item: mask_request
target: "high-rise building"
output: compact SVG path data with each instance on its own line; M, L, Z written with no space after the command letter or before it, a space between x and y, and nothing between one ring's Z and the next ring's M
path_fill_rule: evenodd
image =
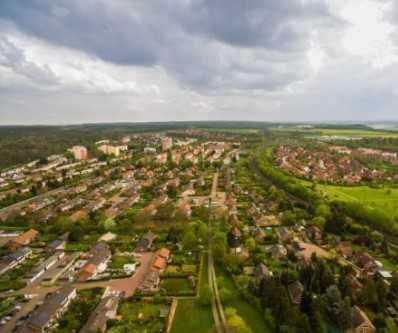
M88 155L87 149L83 146L75 146L68 150L73 154L73 155L76 160L83 160L87 159L87 155Z

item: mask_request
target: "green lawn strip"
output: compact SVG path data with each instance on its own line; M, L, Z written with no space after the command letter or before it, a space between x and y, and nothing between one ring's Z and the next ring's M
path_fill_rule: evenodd
M228 307L231 307L236 309L239 316L243 318L247 325L252 329L253 333L263 333L272 332L266 323L263 314L255 306L251 304L242 297L237 289L233 280L229 273L222 269L216 266L216 272L217 278L221 278L221 283L217 288L225 288L230 291L232 295L231 300L227 304L223 304L224 309Z
M213 318L210 306L201 306L197 299L179 299L176 312L173 322L171 333L208 333L213 332Z

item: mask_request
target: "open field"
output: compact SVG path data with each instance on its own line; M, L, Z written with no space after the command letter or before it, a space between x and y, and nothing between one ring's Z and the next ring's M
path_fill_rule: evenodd
M233 134L254 134L258 133L259 130L258 129L246 128L199 128L199 129L211 132L221 132Z
M398 189L386 188L371 188L367 186L358 186L352 187L344 186L322 185L318 184L317 186L320 191L326 195L332 200L353 201L359 202L365 205L372 207L381 209L391 215L391 216L398 217Z
M371 138L381 137L386 138L398 138L398 132L388 131L365 130L361 129L335 129L313 128L308 129L294 128L283 129L273 129L281 131L286 130L292 130L306 134L311 134L315 135L317 134L325 136L339 136L343 137L364 138L366 137Z

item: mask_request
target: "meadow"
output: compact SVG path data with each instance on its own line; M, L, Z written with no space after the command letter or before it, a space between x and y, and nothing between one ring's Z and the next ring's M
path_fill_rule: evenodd
M390 188L373 188L366 186L356 186L352 187L346 186L339 186L318 184L317 186L318 190L328 197L331 200L336 200L360 202L362 204L369 207L382 209L383 211L396 218L398 218L398 189Z
M314 128L302 130L300 130L304 133L319 134L325 136L340 136L344 137L363 138L367 137L368 138L375 138L379 137L388 138L398 138L398 132L382 131L371 130L355 129L332 129Z

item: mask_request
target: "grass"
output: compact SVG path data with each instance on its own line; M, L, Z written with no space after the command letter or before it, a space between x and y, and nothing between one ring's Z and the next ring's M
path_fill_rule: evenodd
M362 138L366 137L367 138L375 138L379 137L386 138L398 138L398 132L382 131L373 130L353 129L329 129L319 128L301 129L297 128L293 129L289 128L290 129L273 129L280 131L289 130L289 131L293 130L302 133L315 134L313 135L319 134L325 136L338 136L345 137Z
M208 333L213 332L213 317L210 305L206 306L200 305L197 299L179 299L171 331L171 333ZM200 292L204 291L203 290L208 283L207 256L204 258L201 272L200 287Z
M213 332L213 318L210 306L205 307L200 305L195 299L188 299L186 300L179 300L171 331L171 333L184 333L188 332L193 333L208 333Z
M258 133L259 129L243 128L201 128L199 129L204 130L210 132L222 132L232 134L254 134Z
M223 304L224 308L229 307L235 308L237 310L237 314L242 318L251 329L253 333L266 333L271 332L270 328L268 327L263 315L255 306L251 304L242 297L237 289L233 280L229 273L222 269L216 266L216 272L219 283L218 288L224 288L230 291L232 295L230 300L225 304Z
M351 187L345 186L323 185L318 184L317 187L321 192L327 195L330 200L354 201L359 202L367 206L381 209L393 217L398 217L398 190L390 188L373 188L366 186L359 186Z
M161 288L165 290L167 294L175 295L178 294L187 294L194 293L192 282L186 278L163 278L161 282Z
M124 300L119 308L118 313L121 317L121 320L115 323L115 326L111 327L107 332L113 333L130 332L142 332L153 333L162 332L165 324L165 319L161 317L161 312L163 308L168 307L168 305L161 303L154 303L150 301L132 301Z
M115 269L123 269L124 265L134 263L135 260L132 257L119 255L114 255L112 258L111 265L110 263L110 268Z

